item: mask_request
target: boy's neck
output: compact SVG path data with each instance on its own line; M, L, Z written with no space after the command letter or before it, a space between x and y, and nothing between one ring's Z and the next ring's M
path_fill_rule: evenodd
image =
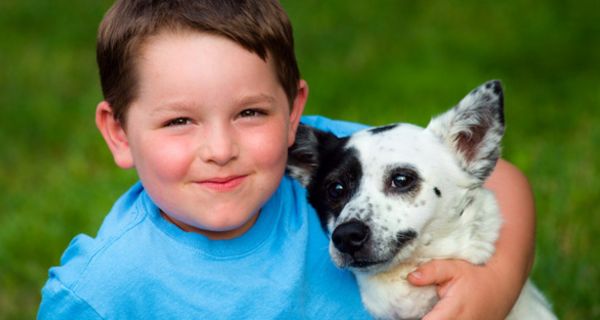
M218 231L207 230L198 228L184 223L176 220L161 210L160 213L163 218L169 222L175 225L182 230L188 232L192 232L201 234L205 236L211 240L227 240L239 237L249 230L255 223L258 218L260 211L252 216L249 220L239 227L232 230Z

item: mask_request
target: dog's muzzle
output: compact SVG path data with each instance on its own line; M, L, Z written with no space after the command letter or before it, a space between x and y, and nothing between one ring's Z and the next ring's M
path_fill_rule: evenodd
M394 238L388 240L384 246L386 250L377 250L376 247L375 239L369 226L360 220L351 220L341 224L335 228L331 236L331 241L336 252L331 254L338 267L349 267L361 269L367 269L379 265L384 265L390 262L400 250L417 237L417 233L411 229L397 233Z

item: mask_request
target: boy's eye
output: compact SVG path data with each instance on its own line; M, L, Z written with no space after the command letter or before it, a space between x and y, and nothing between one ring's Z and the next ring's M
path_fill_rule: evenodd
M258 109L246 109L242 111L239 113L240 117L254 117L258 116L263 115L266 113Z
M179 126L189 124L191 120L188 118L183 117L179 117L179 118L172 119L166 122L165 125L166 127L173 126Z

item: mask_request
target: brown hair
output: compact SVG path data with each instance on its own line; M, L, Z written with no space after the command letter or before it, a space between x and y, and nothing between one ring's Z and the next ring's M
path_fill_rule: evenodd
M286 94L291 105L296 96L298 83L300 76L295 56L291 24L284 10L276 0L117 0L108 11L100 25L97 40L97 60L104 99L110 104L117 120L124 121L129 104L137 97L137 86L136 61L140 49L147 38L165 30L188 30L209 33L225 37L237 43L266 61L267 57L273 61L278 79Z

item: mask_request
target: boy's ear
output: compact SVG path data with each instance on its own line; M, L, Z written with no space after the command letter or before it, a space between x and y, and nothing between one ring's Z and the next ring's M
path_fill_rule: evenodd
M290 118L288 138L288 147L292 146L294 143L299 124L308 96L308 91L309 91L307 82L304 80L300 80L298 84L298 90L295 98L293 102L292 107L290 114Z
M126 133L120 121L115 119L113 111L109 103L105 101L101 101L97 106L95 119L97 127L101 133L113 156L115 163L120 167L125 169L134 167L134 163Z

